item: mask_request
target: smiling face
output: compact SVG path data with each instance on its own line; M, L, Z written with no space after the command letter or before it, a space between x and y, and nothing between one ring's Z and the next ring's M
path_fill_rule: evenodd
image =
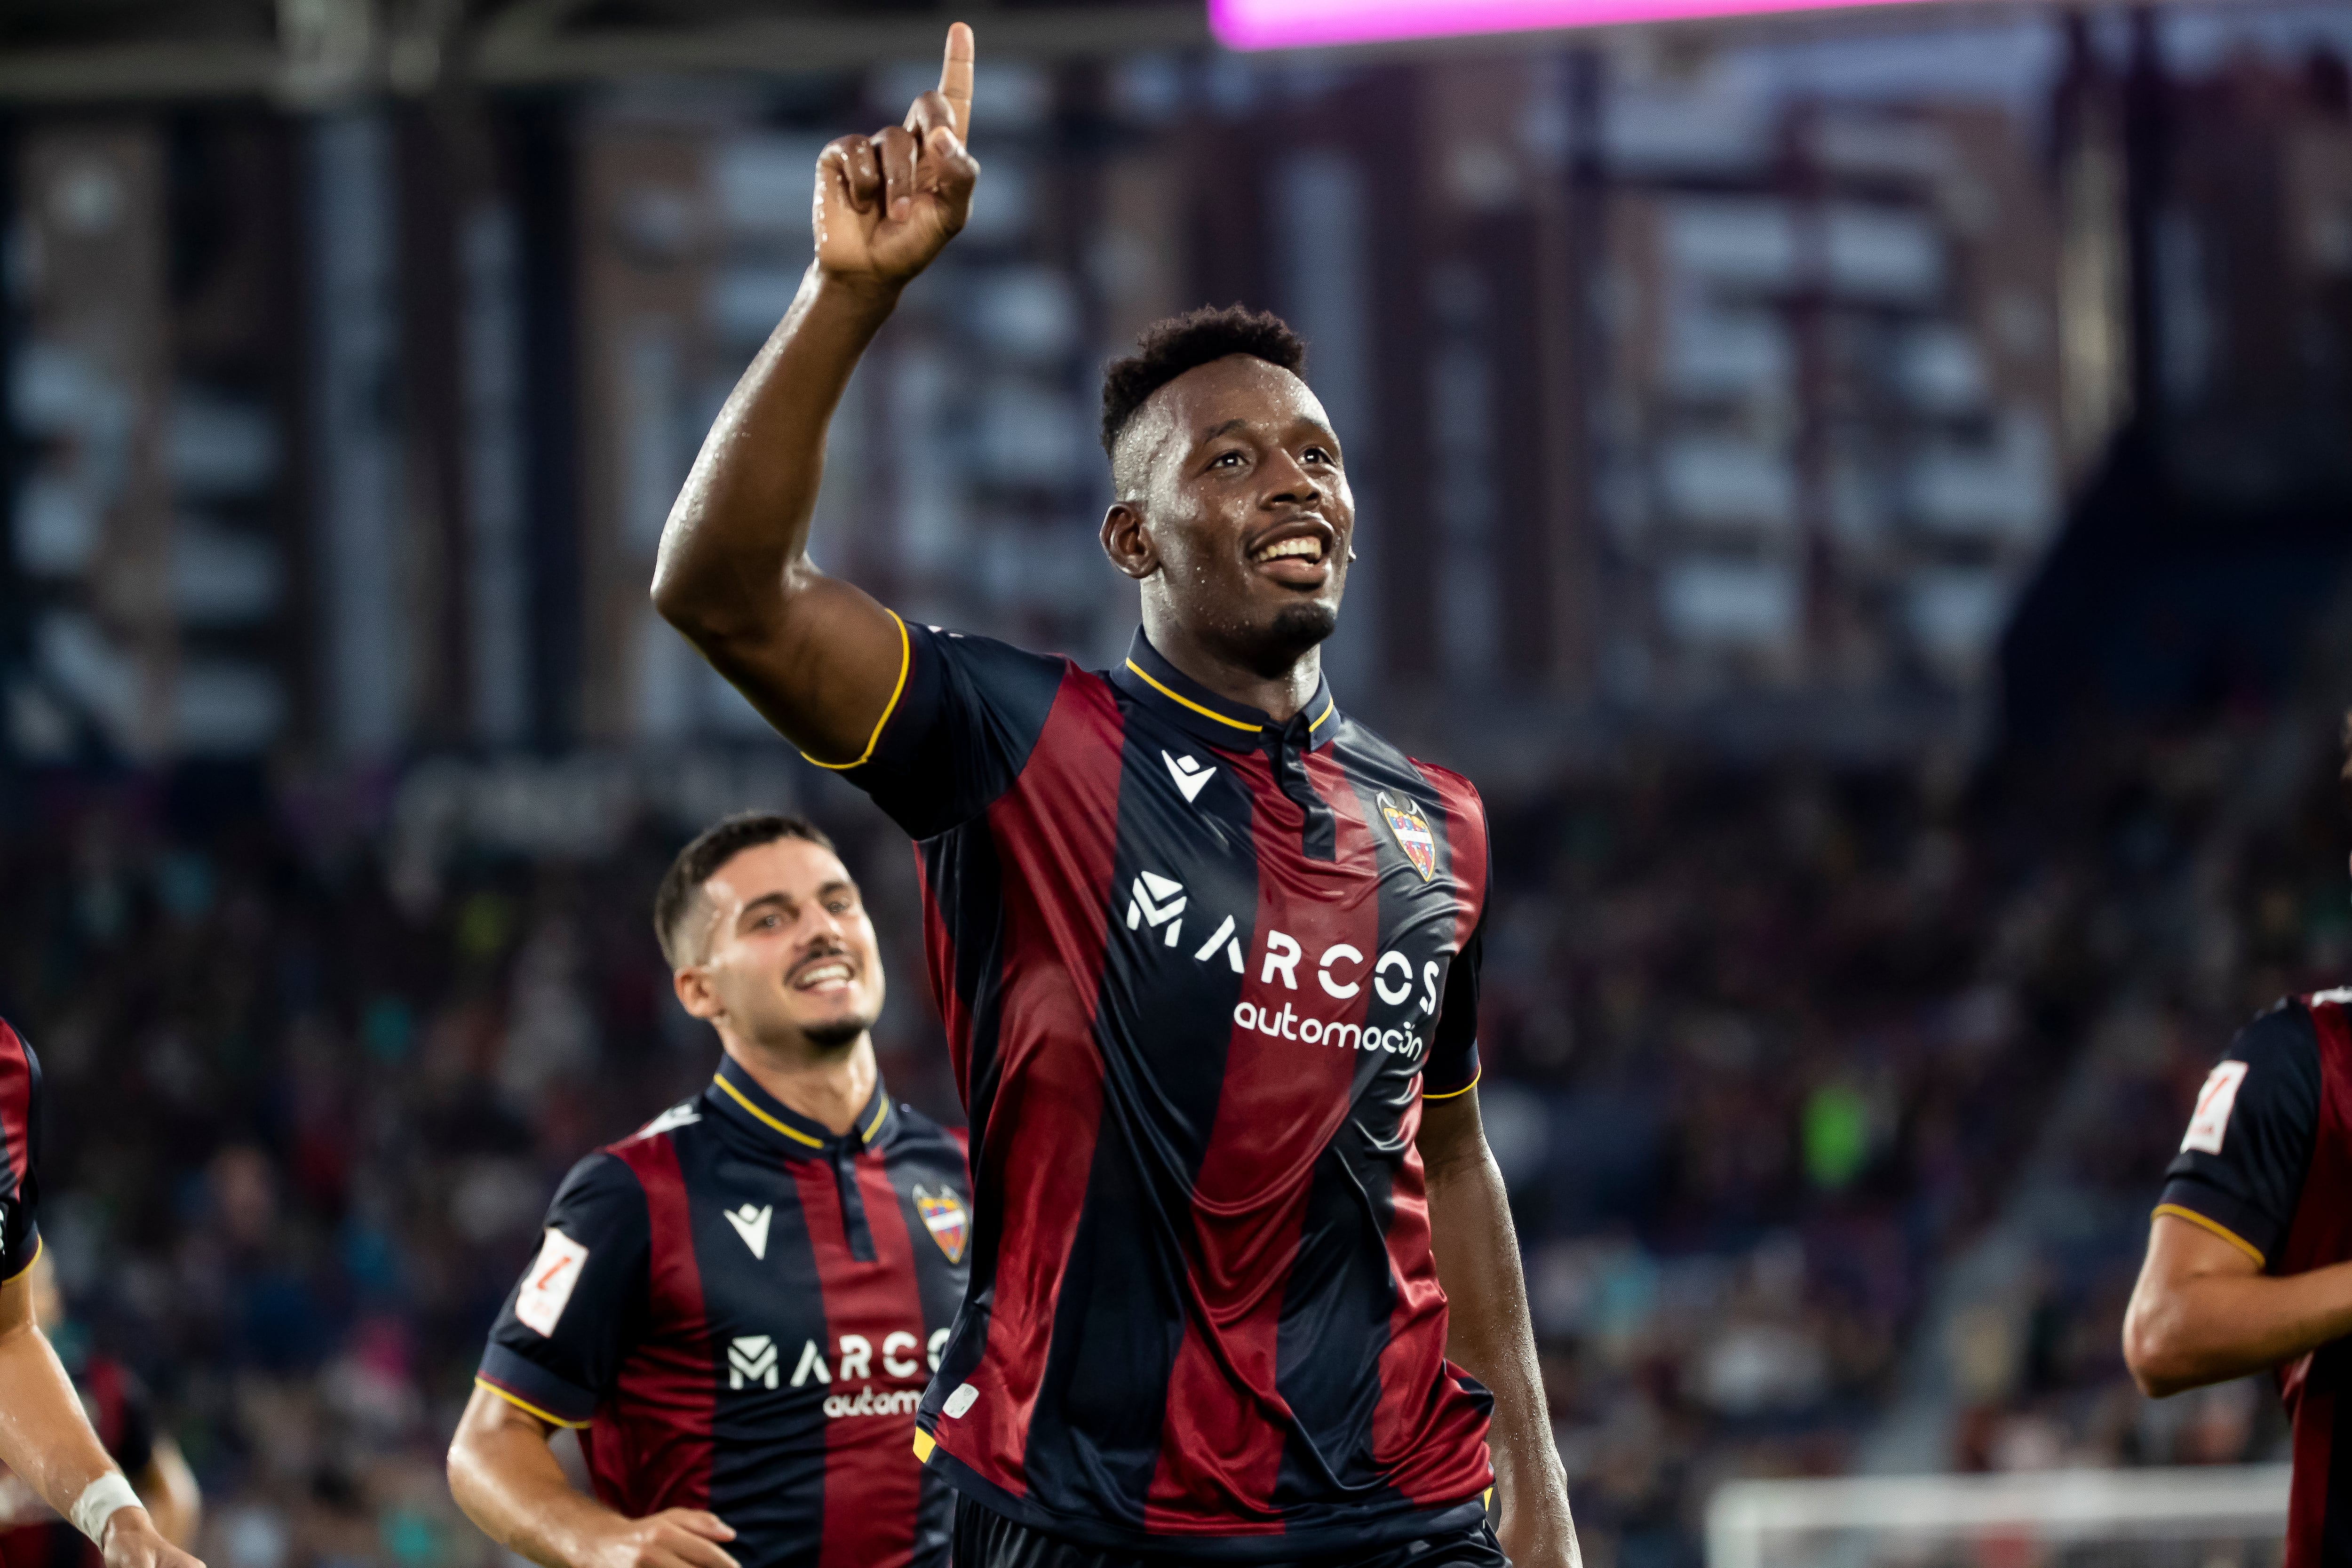
M695 936L688 952L698 960L673 973L678 998L691 1015L772 1048L831 1050L851 1045L870 1028L881 1011L886 989L874 931L854 881L835 853L805 839L787 837L746 848L726 861L704 881L688 916Z
M1155 391L1118 438L1113 470L1120 499L1110 510L1101 531L1105 549L1123 572L1143 582L1146 631L1168 623L1221 658L1271 678L1282 675L1336 628L1355 515L1338 440L1318 401L1299 377L1264 360L1235 353L1186 372Z

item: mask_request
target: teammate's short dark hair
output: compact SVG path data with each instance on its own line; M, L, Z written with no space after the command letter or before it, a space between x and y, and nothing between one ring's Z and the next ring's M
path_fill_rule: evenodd
M1119 434L1154 391L1187 371L1236 353L1254 356L1297 374L1303 374L1308 345L1288 324L1271 312L1251 310L1237 303L1224 308L1203 307L1152 323L1138 335L1136 353L1114 360L1106 367L1102 393L1101 443L1107 454L1113 452Z
M652 918L657 941L673 969L687 967L696 960L684 932L705 882L725 864L744 850L787 838L799 838L830 851L835 848L828 835L803 817L789 814L746 812L727 816L698 836L679 852L658 884Z

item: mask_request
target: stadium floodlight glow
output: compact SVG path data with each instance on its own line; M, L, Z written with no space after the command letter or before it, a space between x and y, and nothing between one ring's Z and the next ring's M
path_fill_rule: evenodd
M1525 31L1886 4L1891 0L1209 0L1210 23L1217 40L1234 49L1267 49Z

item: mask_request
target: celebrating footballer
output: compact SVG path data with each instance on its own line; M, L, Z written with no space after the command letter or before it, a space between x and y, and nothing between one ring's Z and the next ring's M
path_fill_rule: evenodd
M1356 517L1339 439L1303 375L1306 347L1279 320L1234 308L1160 321L1105 377L1102 429L1114 495L1099 533L1111 565L1141 585L1142 625L1125 660L1108 672L906 620L806 556L829 419L860 356L908 285L962 226L981 169L968 150L975 46L958 23L941 79L897 127L832 142L816 167L814 258L792 305L717 420L667 523L653 589L656 606L807 756L861 787L917 841L930 970L970 1120L975 1226L969 1290L917 1416L915 1458L956 1490L955 1559L966 1567L1171 1562L1558 1566L1578 1561L1563 1474L1552 1446L1504 1187L1482 1135L1475 1089L1478 966L1491 858L1481 800L1465 779L1409 757L1339 709L1318 660L1342 604Z

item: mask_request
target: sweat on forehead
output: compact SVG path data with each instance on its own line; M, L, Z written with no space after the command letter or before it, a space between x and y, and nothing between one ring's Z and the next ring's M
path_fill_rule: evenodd
M1112 451L1113 478L1122 496L1136 494L1162 456L1181 457L1198 442L1234 426L1286 429L1302 419L1328 428L1328 416L1311 389L1293 372L1250 356L1234 355L1190 370L1153 390L1121 428Z

